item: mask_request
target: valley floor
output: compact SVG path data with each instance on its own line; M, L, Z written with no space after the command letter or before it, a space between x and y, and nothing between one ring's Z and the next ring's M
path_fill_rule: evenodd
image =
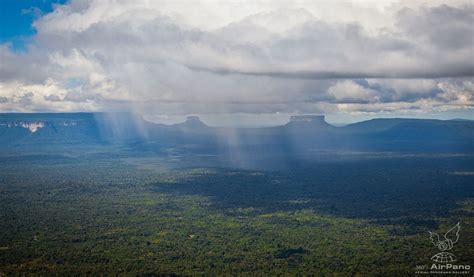
M397 275L414 275L417 267L431 266L431 257L440 251L431 243L428 230L443 234L459 221L461 225L460 238L451 251L458 259L457 263L474 265L474 157L469 155L437 155L378 153L317 153L304 157L285 158L285 162L270 158L276 166L262 160L246 166L228 165L217 157L174 155L163 156L111 155L100 153L74 153L70 155L43 154L0 157L0 276L19 273L64 274L185 275L263 274L267 275L286 274Z

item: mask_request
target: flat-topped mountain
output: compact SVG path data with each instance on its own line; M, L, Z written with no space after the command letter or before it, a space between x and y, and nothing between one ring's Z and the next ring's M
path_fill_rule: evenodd
M196 116L189 116L184 122L172 125L156 124L146 121L139 115L127 113L34 113L28 114L12 113L10 114L0 114L0 148L11 147L21 147L27 145L54 147L56 145L129 144L152 144L156 146L165 145L199 145L208 147L249 146L276 151L280 149L298 149L298 151L306 151L310 149L325 149L398 150L461 151L474 151L474 121L466 120L435 120L388 118L375 119L339 127L332 126L325 121L324 115L310 115L292 116L287 124L282 126L259 128L217 128L208 126Z
M209 128L206 124L202 122L198 116L188 116L184 122L179 123L171 125L173 127L174 127L187 130L192 130L196 131L201 129L205 129Z
M291 116L290 119L290 123L320 123L318 124L326 123L324 115L300 115L296 116Z
M132 140L140 138L147 133L151 123L142 120L140 116L128 113L115 113L111 114L105 113L11 113L9 114L0 114L0 141L4 146L25 145L35 145L61 143L74 144L106 143Z
M326 130L330 130L334 128L336 128L325 121L325 116L323 115L300 115L298 116L292 116L291 115L290 120L285 126L285 127L295 129L300 129L300 131L312 131L319 130L317 131Z

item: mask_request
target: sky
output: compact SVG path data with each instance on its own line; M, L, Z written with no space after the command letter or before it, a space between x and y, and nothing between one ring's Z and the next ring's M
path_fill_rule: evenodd
M52 12L54 4L64 4L66 0L56 0L52 1L48 0L0 0L0 43L10 43L14 50L24 50L24 46L27 44L29 39L36 33L36 29L32 25L33 21L44 14Z
M455 118L474 119L474 6L472 1L299 1L257 0L251 1L79 0L62 1L30 0L0 0L0 112L132 111L158 121L175 122L187 115L199 115L212 125L269 125L279 123L296 114L325 114L332 123L346 123L378 117Z

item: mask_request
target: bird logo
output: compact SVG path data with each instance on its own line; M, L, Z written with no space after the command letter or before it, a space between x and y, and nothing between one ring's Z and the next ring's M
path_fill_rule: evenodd
M438 253L430 259L436 262L445 263L452 262L456 261L456 256L451 253L445 252L453 248L454 244L458 242L459 239L460 225L459 221L456 225L444 234L444 238L440 239L440 236L436 233L429 231L430 237L433 244L438 247L438 249L443 252Z

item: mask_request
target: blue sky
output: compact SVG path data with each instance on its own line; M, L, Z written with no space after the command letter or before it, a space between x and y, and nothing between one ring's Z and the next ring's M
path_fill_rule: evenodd
M27 43L29 38L35 34L36 34L36 30L32 26L33 21L40 16L53 10L53 4L62 4L66 2L66 0L0 0L0 43L9 42L15 50L19 50L24 49L25 43Z

